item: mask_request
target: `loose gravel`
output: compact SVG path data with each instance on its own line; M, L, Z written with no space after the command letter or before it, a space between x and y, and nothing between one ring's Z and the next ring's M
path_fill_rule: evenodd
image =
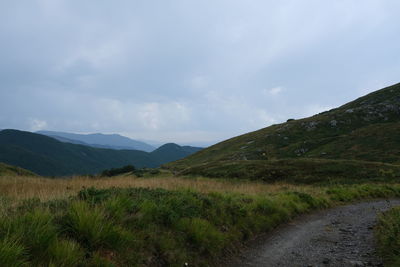
M275 230L267 236L261 237L253 242L237 257L227 264L227 266L266 266L270 267L279 266L307 267L344 266L383 266L382 261L375 252L375 244L373 234L373 230L378 213L400 204L400 200L380 200L343 206L309 215L303 216L291 223Z

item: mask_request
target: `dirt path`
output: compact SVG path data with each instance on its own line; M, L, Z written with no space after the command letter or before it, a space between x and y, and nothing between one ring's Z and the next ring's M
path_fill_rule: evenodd
M304 216L288 225L278 228L266 237L262 237L255 241L238 257L227 265L232 266L299 266L303 267L332 266L383 266L381 261L376 255L374 250L373 227L376 222L376 216L379 211L383 211L400 204L400 200L392 200L390 201L382 200L380 201L366 202L340 207L309 215Z

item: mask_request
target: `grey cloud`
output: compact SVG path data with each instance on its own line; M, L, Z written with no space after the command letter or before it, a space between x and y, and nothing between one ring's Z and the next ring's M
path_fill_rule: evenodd
M0 2L0 128L10 127L24 129L42 128L78 132L117 132L136 137L180 142L220 140L293 117L297 118L309 115L318 110L339 105L369 91L397 82L399 70L399 20L396 12L400 6L399 1L381 0L320 2L316 0L296 1L182 1L98 1L34 0ZM284 88L278 94L265 94L273 88Z

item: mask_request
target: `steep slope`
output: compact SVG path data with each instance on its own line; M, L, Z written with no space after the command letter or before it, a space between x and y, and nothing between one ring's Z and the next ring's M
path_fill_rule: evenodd
M0 176L37 176L33 172L26 170L22 168L10 165L0 162Z
M400 105L400 83L372 93L337 108L311 117L298 120L290 120L285 123L275 125L230 139L205 149L186 158L166 165L166 167L177 170L182 170L190 167L201 166L205 168L210 164L214 165L218 162L228 162L256 160L270 161L280 159L318 158L329 159L341 159L382 162L396 164L400 164Z
M83 142L83 144L98 148L121 149L139 150L149 152L153 151L155 148L149 144L139 141L131 139L127 137L116 134L102 134L98 133L94 134L78 134L61 132L49 131L38 131L37 133L49 136L55 138L60 141L64 142L71 143Z

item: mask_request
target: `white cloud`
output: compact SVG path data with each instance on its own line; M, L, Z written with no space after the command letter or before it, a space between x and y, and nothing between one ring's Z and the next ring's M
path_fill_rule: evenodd
M48 126L46 121L38 119L32 118L29 121L30 126L30 130L33 131L37 131L46 129L47 127Z
M302 117L306 117L314 115L322 112L331 110L332 109L336 107L330 106L323 106L319 104L312 104L310 105L306 105L301 113L301 114Z
M190 87L192 87L194 89L202 89L208 86L209 82L207 77L202 75L198 75L194 77L193 77L190 82Z
M161 113L160 115L159 104L157 103L149 103L145 104L141 107L139 112L138 115L141 121L142 125L143 125L147 128L155 130L160 129L158 128L162 125L159 124L163 122L160 119Z
M257 109L255 110L256 118L255 116L256 120L254 122L256 126L261 127L265 127L270 125L274 123L276 123L276 119L269 115L267 111L262 109ZM260 125L261 124L263 125Z
M279 87L274 87L270 89L267 89L263 90L264 95L270 95L274 96L279 94L284 90L283 87L277 86Z

